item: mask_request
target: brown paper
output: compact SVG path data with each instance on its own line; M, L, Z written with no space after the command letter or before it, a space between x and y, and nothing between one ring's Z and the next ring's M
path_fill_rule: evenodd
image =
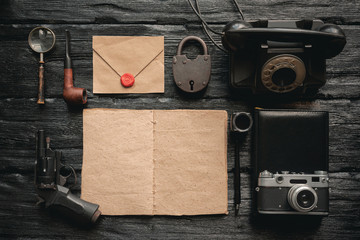
M82 199L100 204L100 209L104 215L182 215L227 214L227 111L197 110L134 110L86 109L84 113L84 149L82 179Z
M134 37L126 36L93 36L93 93L97 94L124 93L164 93L164 36L159 36L154 37L148 36L138 36ZM124 73L131 73L135 78L135 82L132 87L126 88L121 85L120 78Z

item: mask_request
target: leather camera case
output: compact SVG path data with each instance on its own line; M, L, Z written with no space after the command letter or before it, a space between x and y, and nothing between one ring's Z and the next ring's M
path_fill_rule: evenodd
M328 153L329 117L328 112L318 111L284 110L270 110L256 109L254 114L255 128L254 132L255 136L254 148L255 168L256 173L254 177L258 177L260 172L267 170L274 173L276 172L285 171L300 173L312 173L319 170L324 171L328 171Z

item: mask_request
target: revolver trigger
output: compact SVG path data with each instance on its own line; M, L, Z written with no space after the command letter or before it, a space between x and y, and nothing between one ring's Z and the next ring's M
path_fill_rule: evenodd
M64 186L64 185L67 181L67 180L72 174L74 177L74 184L70 187L68 188L72 188L77 182L77 178L75 170L71 165L62 165L60 169L59 180L59 185Z
M59 185L64 186L64 185L67 181L67 180L72 174L74 177L74 182L71 186L67 187L70 189L76 185L77 183L77 177L75 169L70 165L63 165L61 169L60 170L59 181Z
M77 177L75 169L70 165L68 167L71 169L74 176L74 184L69 187L70 189L76 185L77 183Z
M60 180L59 184L60 186L64 186L64 184L65 184L67 180L67 176L64 176L60 175L59 182Z

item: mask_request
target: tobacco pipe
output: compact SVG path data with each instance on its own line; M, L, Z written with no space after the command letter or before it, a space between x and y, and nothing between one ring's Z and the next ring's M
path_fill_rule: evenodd
M86 90L87 89L74 87L73 82L73 78L72 61L70 55L70 32L67 30L65 30L66 34L66 47L65 51L64 68L64 80L63 97L67 104L72 105L78 105L85 104L87 101L87 94Z

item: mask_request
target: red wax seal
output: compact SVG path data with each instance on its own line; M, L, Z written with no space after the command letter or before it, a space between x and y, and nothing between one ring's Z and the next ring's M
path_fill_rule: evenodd
M120 81L121 79L121 84L125 87L129 87L133 86L133 85L135 81L135 79L133 75L129 73L126 73L122 75Z

